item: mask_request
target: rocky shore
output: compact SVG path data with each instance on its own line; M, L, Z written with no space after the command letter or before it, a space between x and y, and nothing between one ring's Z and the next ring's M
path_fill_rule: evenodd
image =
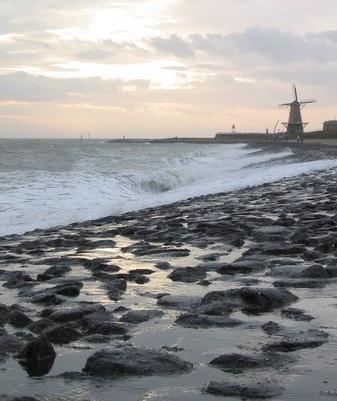
M1 400L144 400L213 400L215 395L229 399L322 400L337 394L334 372L337 364L336 344L337 244L337 175L335 169L244 190L192 199L169 205L73 225L0 238L0 376Z

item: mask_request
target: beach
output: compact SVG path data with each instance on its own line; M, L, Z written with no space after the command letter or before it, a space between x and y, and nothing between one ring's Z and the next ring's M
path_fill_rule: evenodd
M256 181L250 185L220 193L195 196L175 202L107 217L34 230L23 234L6 235L0 238L0 389L8 401L27 396L40 400L162 401L166 400L209 401L221 396L228 400L266 398L277 400L321 400L337 396L335 373L337 362L335 351L336 344L337 236L337 168L335 164L337 148L307 144L260 144L248 146L255 157L285 150L285 146L292 151L278 169L316 162L314 168L272 177L269 183ZM267 175L277 161L259 161L258 173Z

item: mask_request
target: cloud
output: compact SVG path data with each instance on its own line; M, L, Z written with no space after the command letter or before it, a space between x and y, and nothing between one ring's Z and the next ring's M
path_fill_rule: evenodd
M193 52L191 48L189 43L176 35L171 35L170 37L166 38L157 37L153 38L150 42L153 47L161 52L169 53L178 57L183 57L181 58L189 57L193 56Z

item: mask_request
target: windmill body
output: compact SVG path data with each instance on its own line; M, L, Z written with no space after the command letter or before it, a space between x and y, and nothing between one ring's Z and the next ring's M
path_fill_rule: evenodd
M304 127L309 123L304 123L302 119L302 115L301 111L303 107L307 104L316 102L316 100L299 101L298 98L296 86L294 84L294 101L289 103L283 104L279 106L286 106L290 107L289 120L283 123L287 130L287 134L296 134L301 136L304 132Z

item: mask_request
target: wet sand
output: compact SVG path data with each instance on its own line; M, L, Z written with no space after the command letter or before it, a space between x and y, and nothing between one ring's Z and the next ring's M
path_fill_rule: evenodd
M56 228L0 238L0 388L10 401L15 396L32 396L39 400L116 400L120 401L213 400L215 393L229 400L268 397L277 400L324 400L337 395L335 376L337 362L336 349L337 239L337 170L329 170L244 190L191 199L174 204ZM303 161L336 157L336 149L293 145L294 159ZM47 356L50 344L57 356ZM27 346L35 352L21 353Z

